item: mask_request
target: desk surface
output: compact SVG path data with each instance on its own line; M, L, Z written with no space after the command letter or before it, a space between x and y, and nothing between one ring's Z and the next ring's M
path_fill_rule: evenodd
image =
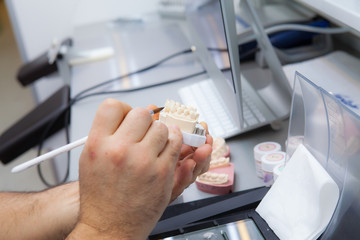
M159 23L155 21L150 23L131 23L118 25L100 24L79 29L76 33L74 39L76 48L80 50L104 47L113 47L117 50L115 56L106 60L73 67L71 84L72 90L72 96L89 87L106 79L110 79L130 71L135 71L138 67L154 62L154 58L161 59L161 55L165 56L183 49L186 45L186 37L176 31L182 25L174 25L172 21ZM161 105L169 98L181 101L166 94L170 88L177 89L192 82L194 78L166 84L155 87L125 93L91 97L75 104L71 110L71 142L87 135L97 108L101 101L108 97L112 97L128 103L134 107L139 106L144 107L151 103ZM275 141L280 143L283 148L287 134L288 121L284 121L282 130L275 131L268 127L264 127L255 131L249 132L226 140L231 150L231 160L235 166L235 191L239 191L258 187L264 185L262 180L256 176L253 149L256 144L266 141ZM127 89L165 81L170 78L174 78L196 72L202 69L200 63L188 56L183 56L160 68L154 69L141 75L113 84L109 88ZM185 202L215 196L199 191L193 183L183 194L181 200ZM71 151L70 181L78 179L78 161L82 148ZM146 32L151 33L152 38L143 38ZM132 37L137 34L136 42ZM207 77L203 75L195 78ZM121 46L122 52L118 52Z

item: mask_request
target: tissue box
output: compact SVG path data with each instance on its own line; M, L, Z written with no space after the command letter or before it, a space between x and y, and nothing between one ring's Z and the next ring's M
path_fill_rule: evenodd
M337 97L316 85L300 73L296 72L293 92L288 139L299 136L303 136L303 144L306 148L318 161L321 165L338 185L340 193L340 198L331 220L323 234L321 239L357 239L360 234L360 228L357 226L360 221L360 203L359 199L360 189L360 117L354 112L340 101ZM290 157L296 149L292 147L287 147L287 155Z

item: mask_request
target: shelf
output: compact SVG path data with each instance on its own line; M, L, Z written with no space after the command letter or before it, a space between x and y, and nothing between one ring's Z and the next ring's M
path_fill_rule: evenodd
M344 0L340 1L336 0L318 0L316 1L312 0L296 0L313 9L322 14L338 21L343 24L352 28L359 32L360 32L360 2L357 0Z

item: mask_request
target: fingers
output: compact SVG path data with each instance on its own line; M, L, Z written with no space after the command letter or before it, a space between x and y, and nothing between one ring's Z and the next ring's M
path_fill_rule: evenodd
M166 125L158 121L154 121L151 125L148 131L142 140L142 144L145 145L146 148L152 156L159 156L160 152L162 152L167 142L169 133L168 129Z
M167 161L174 166L174 170L175 169L175 165L178 159L180 152L182 144L182 136L181 132L179 128L175 126L170 126L169 128L168 126L169 134L169 135L167 143L163 151L160 153L159 158L163 161Z
M212 136L207 134L206 137L206 142L205 143L210 145L211 147L213 144L213 140Z
M171 201L175 200L184 190L186 188L193 182L194 175L193 177L193 172L196 166L196 162L194 160L190 159L186 159L186 160L179 162L175 172L174 179L174 184L171 199Z
M149 111L157 108L157 106L153 104L151 104L147 106L146 109L149 110Z
M180 159L185 159L187 157L192 155L194 151L195 148L191 146L183 144L179 158Z
M208 172L211 157L213 141L213 139L211 135L207 134L206 137L206 144L197 149L197 151L195 151L194 157L195 161L200 162L198 163L199 169L195 169L198 171L198 175L205 173L207 170ZM207 160L202 161L198 161L198 159L203 159L205 158Z
M132 108L127 104L119 101L115 99L107 99L100 105L96 113L92 126L91 130L90 135L96 135L97 137L101 136L105 136L112 135L116 131L123 120L128 113Z
M207 171L209 167L210 158L212 150L212 137L208 135L207 137L206 144L205 144L194 150L190 147L185 145L182 146L182 156L188 153L190 154L184 158L184 159L178 162L175 173L174 178L174 184L171 201L172 201L182 193L185 188L195 181L197 176Z
M180 159L183 159L191 155L197 148L191 146L185 145L183 145L182 148L180 156ZM208 127L206 123L204 122L200 122L201 125L205 128L206 132L206 139L205 143L210 145L211 147L213 143L213 138L208 133Z
M204 144L195 151L192 157L192 159L196 162L196 166L193 173L195 177L207 171L209 167L210 158L212 150L212 149L211 145L207 144Z
M200 125L202 125L202 128L203 126L206 131L206 134L210 133L208 131L208 127L207 123L202 121L201 123L200 121Z
M125 118L121 124L116 132L116 135L124 139L124 138L129 142L140 142L143 138L150 127L152 120L150 113L146 109L140 108L135 108L127 114Z

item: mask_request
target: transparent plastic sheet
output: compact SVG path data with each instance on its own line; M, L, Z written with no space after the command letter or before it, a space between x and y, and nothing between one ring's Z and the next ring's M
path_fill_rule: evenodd
M287 148L288 160L296 148L291 145L291 139L300 139L304 145L320 163L337 184L340 190L340 199L331 221L320 239L357 239L360 234L360 229L357 224L360 222L360 117L353 112L341 103L335 96L316 85L296 71L295 79L289 129L288 135Z

